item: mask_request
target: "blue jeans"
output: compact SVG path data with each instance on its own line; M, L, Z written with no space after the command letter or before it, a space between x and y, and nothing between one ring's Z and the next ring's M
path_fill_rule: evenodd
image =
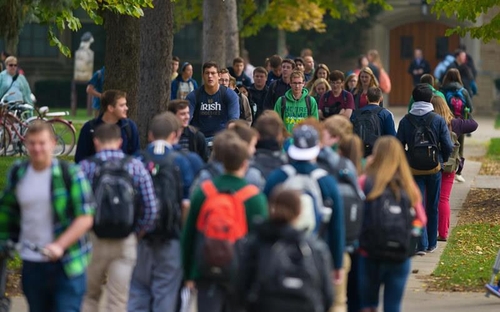
M61 262L46 262L42 263L38 262L23 261L22 276L22 288L29 306L30 312L79 312L80 308L86 289L86 273L73 278L68 278L64 270Z
M380 286L384 284L384 312L399 312L401 309L401 303L404 293L406 283L410 269L410 259L400 262L384 261L371 259L360 255L359 260L360 286L361 304L362 308L377 308L379 303L379 296Z
M174 239L164 242L153 243L143 239L138 243L137 258L137 262L133 272L131 281L128 305L128 311L133 312L175 312L176 310L179 292L182 282L182 266L180 240Z
M423 229L419 244L418 245L418 250L423 251L437 246L438 218L438 211L441 183L441 171L435 174L429 175L413 176L421 192L427 217L427 226Z

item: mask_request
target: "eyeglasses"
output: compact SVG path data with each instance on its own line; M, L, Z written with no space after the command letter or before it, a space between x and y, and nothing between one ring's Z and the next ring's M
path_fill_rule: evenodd
M15 64L8 64L9 67L16 67L19 65Z
M305 83L303 82L292 82L289 84L294 85L301 85Z

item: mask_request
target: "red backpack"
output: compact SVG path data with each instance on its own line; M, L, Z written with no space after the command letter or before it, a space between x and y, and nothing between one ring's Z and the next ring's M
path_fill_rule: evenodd
M201 233L202 237L199 249L200 268L202 276L206 279L228 281L235 268L235 244L247 235L248 231L248 227L244 202L259 193L259 189L253 185L248 185L234 193L221 191L216 188L212 181L209 180L202 183L201 188L206 198L201 208L196 225L197 230Z

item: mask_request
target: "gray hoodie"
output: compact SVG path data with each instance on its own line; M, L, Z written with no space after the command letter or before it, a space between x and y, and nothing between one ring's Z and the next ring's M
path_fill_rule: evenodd
M410 111L410 114L417 116L422 116L428 113L433 111L434 109L432 104L428 102L421 101L417 101L416 103L415 101Z

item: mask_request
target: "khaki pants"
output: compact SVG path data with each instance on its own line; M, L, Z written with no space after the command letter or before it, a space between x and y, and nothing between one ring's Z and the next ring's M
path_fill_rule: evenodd
M329 312L347 312L347 289L348 275L351 269L351 262L350 257L348 253L344 253L343 261L344 277L341 285L334 285L334 305L330 308Z
M107 301L105 307L105 312L123 312L127 311L127 306L131 276L136 262L137 254L137 240L134 233L124 239L99 239L91 232L91 238L93 245L93 252L90 264L87 270L87 292L83 300L82 312L95 312L99 311L99 302L101 298L103 282L105 284Z

